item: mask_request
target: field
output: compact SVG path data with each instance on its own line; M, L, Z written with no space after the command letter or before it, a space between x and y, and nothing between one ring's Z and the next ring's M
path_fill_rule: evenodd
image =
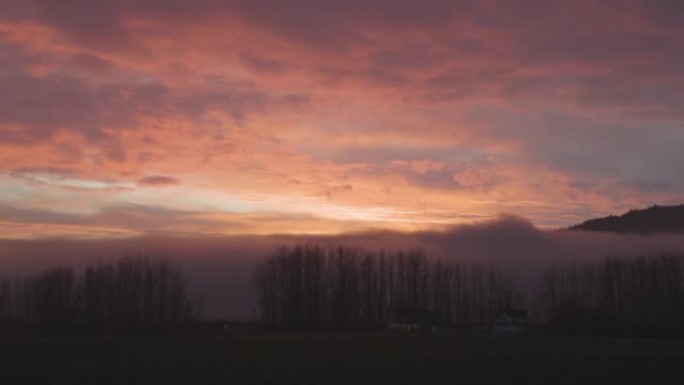
M398 335L378 333L374 334L269 335L261 336L227 336L195 338L103 339L55 339L5 340L0 343L0 374L4 384L182 384L208 383L241 384L594 384L628 384L632 383L655 384L684 383L684 341L625 339L560 339L545 337L468 335Z

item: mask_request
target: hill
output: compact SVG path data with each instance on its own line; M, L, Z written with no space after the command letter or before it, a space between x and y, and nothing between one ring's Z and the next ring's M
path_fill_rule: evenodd
M589 220L580 224L570 227L571 230L600 231L623 233L631 233L648 234L674 232L684 231L684 205L670 206L659 206L655 205L646 209L632 210L620 216L611 216Z

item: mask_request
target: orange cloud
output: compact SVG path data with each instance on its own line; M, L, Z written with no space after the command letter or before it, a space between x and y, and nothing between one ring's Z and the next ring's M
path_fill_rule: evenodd
M681 63L684 31L672 16L682 13L681 6L669 1L630 1L619 8L592 2L528 2L514 5L501 1L342 1L136 1L40 0L29 6L16 6L0 18L0 56L5 64L0 79L0 206L17 209L4 227L35 228L37 234L138 234L150 231L190 233L327 233L370 228L416 230L474 221L504 213L524 215L543 227L565 226L590 216L647 204L675 202L684 190L681 173L684 117L681 103L684 87ZM124 207L126 216L115 216L112 209Z

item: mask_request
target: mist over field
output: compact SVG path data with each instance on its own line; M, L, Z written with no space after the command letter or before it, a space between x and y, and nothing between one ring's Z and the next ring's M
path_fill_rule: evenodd
M208 318L251 319L256 309L253 270L257 263L279 246L300 243L315 243L327 246L343 245L373 250L382 248L388 250L422 249L432 258L454 259L466 262L478 262L493 266L512 278L523 292L529 292L535 288L542 272L549 266L600 259L609 256L651 256L666 252L684 252L684 234L653 235L649 236L562 230L550 231L536 228L529 222L519 217L503 216L496 220L470 225L454 227L447 231L410 233L384 232L359 233L333 236L271 236L181 237L148 236L138 238L109 240L0 240L0 263L3 267L0 277L15 277L33 273L50 266L61 265L79 266L89 262L138 254L168 259L181 264L192 298L200 299L203 315Z

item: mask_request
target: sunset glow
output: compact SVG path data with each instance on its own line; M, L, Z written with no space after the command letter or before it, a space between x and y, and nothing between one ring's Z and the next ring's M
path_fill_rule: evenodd
M653 204L681 203L684 187L684 24L680 19L682 2L662 0L587 1L303 0L194 0L110 0L0 0L0 233L2 238L83 237L127 237L146 234L332 234L379 229L414 231L480 221L504 214L523 216L542 228L560 228L592 217Z

